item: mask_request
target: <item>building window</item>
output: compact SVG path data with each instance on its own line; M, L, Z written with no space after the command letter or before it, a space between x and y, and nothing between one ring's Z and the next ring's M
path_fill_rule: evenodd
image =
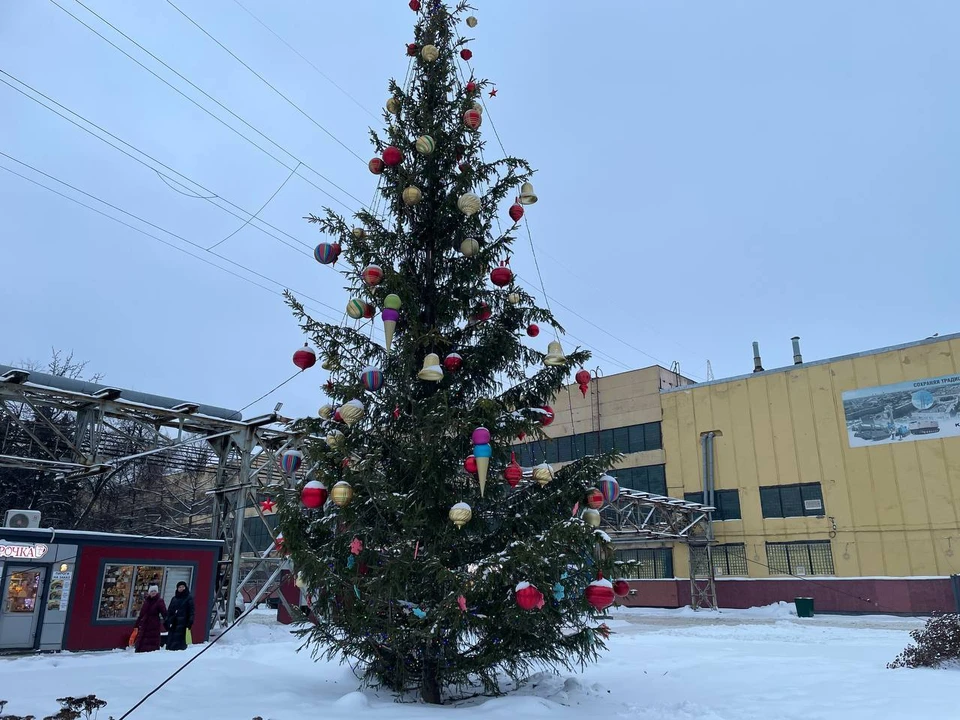
M621 488L661 495L666 495L667 489L665 475L665 465L656 465L617 469L611 473L616 477Z
M834 575L834 566L831 545L829 540L816 541L780 542L766 543L767 563L771 575Z
M182 581L187 583L188 587L192 586L193 566L168 566L107 564L104 568L97 616L97 620L120 620L135 619L138 615L150 585L156 584L166 602L173 597L177 583Z
M742 520L738 490L714 490L714 506L716 509L712 517L714 521ZM698 503L703 504L703 492L685 493L683 498L688 502Z
M746 553L744 543L715 545L711 549L711 557L715 576L748 576ZM708 575L707 556L707 549L703 547L690 547L691 569L695 577L702 577Z
M822 491L820 483L810 483L789 485L760 487L760 495L763 518L777 518L811 516L824 516L825 512Z
M600 432L582 433L539 441L534 441L513 447L519 463L528 466L542 462L551 463L566 462L599 452L617 451L623 453L639 452L662 449L661 422L653 422L604 430Z
M674 577L672 548L642 548L638 549L617 550L615 556L615 565L619 576L625 579L665 579Z

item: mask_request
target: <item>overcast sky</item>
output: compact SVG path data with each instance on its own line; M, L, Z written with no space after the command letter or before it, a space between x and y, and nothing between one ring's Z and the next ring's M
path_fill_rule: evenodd
M678 360L684 373L703 379L708 358L718 378L752 370L750 342L759 339L767 369L791 363L790 336L801 334L805 359L819 359L955 331L960 274L959 3L954 1L808 0L804 2L477 0L473 67L500 90L486 105L507 151L532 162L540 201L527 214L554 312L571 333L564 345L589 344L604 374ZM45 360L51 347L72 350L112 385L240 409L289 376L301 334L276 291L286 285L314 298L306 303L339 322L348 296L338 275L314 262L307 249L322 238L300 218L329 204L342 211L372 200L376 179L366 170L368 126L378 123L389 77L404 77L414 17L405 0L333 2L239 0L318 69L312 68L232 0L174 0L183 11L300 107L300 113L164 1L82 0L85 4L262 133L258 135L72 0L55 1L262 147L260 151L46 0L2 0L0 9L0 81L14 76L224 199L212 202L173 191L157 174L0 83L0 151L180 236L167 235L0 156L0 163L264 286L259 287L0 170L2 262L0 361ZM292 416L316 412L325 375L318 366L244 413L269 410L278 400ZM235 231L283 185L260 215L280 241L247 225L215 251L271 279L257 277L186 242L208 248ZM513 268L528 282L537 277L529 249L519 242ZM242 209L235 218L214 205L226 200ZM485 122L489 154L499 147Z

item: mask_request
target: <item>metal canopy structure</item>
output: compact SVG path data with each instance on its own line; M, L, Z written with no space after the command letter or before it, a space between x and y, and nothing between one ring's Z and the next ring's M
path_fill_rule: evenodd
M696 609L717 609L714 568L711 555L711 528L713 507L666 496L622 488L617 499L605 507L601 513L602 526L615 542L636 541L660 542L665 541L679 542L687 545L690 553L690 576L691 608ZM704 563L701 551L707 555Z
M0 365L0 414L15 431L16 438L0 437L0 467L27 469L42 474L53 473L67 480L91 480L94 490L136 462L163 462L166 472L177 472L189 459L196 463L199 454L204 472L209 474L210 536L224 542L224 552L217 572L213 627L232 623L235 617L235 597L265 567L269 569L268 581L247 589L247 595L265 596L276 587L286 564L270 550L244 557L242 551L245 538L250 543L243 525L248 508L254 508L275 540L258 502L261 489L289 481L279 470L279 455L297 446L302 438L282 428L289 421L275 413L247 420L235 411Z

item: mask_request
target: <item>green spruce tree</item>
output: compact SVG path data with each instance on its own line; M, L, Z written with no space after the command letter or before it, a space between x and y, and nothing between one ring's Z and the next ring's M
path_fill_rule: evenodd
M287 299L331 371L326 389L330 400L318 417L299 421L300 429L327 440L306 448L312 481L325 484L320 499L291 492L280 505L283 544L310 599L314 620L302 632L316 655L357 663L367 683L434 703L468 692L500 693L505 675L518 683L538 668L576 667L597 658L604 636L584 591L612 561L608 539L575 512L586 491L617 458L611 454L583 458L554 471L543 465L512 488L503 477L521 471L511 459L511 444L521 437L543 438L544 408L563 386L571 370L589 359L585 351L546 359L524 332L531 322L563 330L513 279L502 287L491 283L491 272L507 259L518 223L497 221L533 173L525 160L511 157L485 162L475 106L488 82L463 76L460 59L467 40L458 33L468 8L426 0L418 11L408 84L390 83L386 136L370 133L378 155L370 164L380 175L383 217L360 211L350 222L330 211L308 218L328 237L316 257L327 264L343 251L339 269L347 279L352 317L374 308L383 318L338 326L315 321L292 295ZM485 488L464 466L465 457L483 454L492 451ZM399 317L389 350L374 336L369 321L385 328L397 307ZM479 197L479 210L471 214L471 193Z

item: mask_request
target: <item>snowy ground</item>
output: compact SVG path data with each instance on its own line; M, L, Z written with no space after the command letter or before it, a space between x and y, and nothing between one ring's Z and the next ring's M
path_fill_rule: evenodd
M960 718L960 670L886 670L885 665L908 643L908 631L923 624L920 620L878 616L797 618L784 605L751 610L696 614L691 611L615 610L608 624L614 631L607 656L582 674L542 675L520 690L504 698L471 700L451 709L396 703L386 694L356 692L357 682L348 668L326 663L314 664L307 655L295 653L297 642L268 615L255 614L225 637L132 715L133 720L167 720L171 717L208 720L247 720L260 715L266 720L354 720L377 713L402 720L443 717L451 713L468 720L515 720L521 717L578 718L628 718L638 720L874 720L890 718ZM186 652L133 655L126 652L50 655L0 659L0 699L9 700L6 713L51 715L57 696L94 694L110 702L100 717L119 716L199 648Z

